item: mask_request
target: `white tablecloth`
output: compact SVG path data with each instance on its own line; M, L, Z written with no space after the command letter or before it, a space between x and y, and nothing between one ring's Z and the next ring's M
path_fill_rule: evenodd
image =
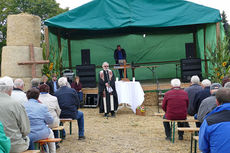
M136 108L142 104L144 100L144 93L142 88L139 82L131 82L119 81L115 81L116 89L118 97L118 103L120 104L125 103L130 105L134 113L136 112Z

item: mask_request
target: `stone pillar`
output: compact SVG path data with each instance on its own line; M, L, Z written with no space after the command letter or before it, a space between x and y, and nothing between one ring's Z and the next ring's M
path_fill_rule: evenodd
M13 78L20 78L24 80L26 87L26 89L30 88L30 81L32 78L31 65L19 65L16 63L26 61L30 61L30 56L29 45L33 43L34 47L35 60L43 60L42 53L42 48L40 47L41 37L41 21L40 17L28 14L23 13L21 14L13 15L9 15L7 18L7 46L4 46L2 50L1 73L2 76L9 76ZM41 77L41 73L42 65L36 65L36 73L38 77Z

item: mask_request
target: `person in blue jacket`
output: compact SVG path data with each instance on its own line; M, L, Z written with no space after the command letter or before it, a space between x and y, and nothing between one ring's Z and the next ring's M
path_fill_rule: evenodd
M226 153L230 151L230 122L230 89L228 88L221 88L217 91L216 95L217 103L218 107L217 107L207 115L206 116L200 128L199 137L199 149L204 153Z
M58 81L58 85L61 87L55 92L54 96L56 96L58 100L59 105L61 110L60 118L69 118L76 119L78 123L78 130L79 140L83 140L85 139L84 130L84 116L83 112L79 111L78 110L80 103L78 96L78 95L75 89L71 89L73 88L67 86L68 84L67 78L65 77L61 77ZM63 130L63 135L65 138L65 133Z

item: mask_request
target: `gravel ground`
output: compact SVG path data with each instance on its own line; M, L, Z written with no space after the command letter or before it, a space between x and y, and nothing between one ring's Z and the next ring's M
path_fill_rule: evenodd
M116 118L109 117L108 119L104 118L103 115L98 113L98 108L85 108L80 110L84 112L85 124L85 133L86 139L79 141L78 138L78 131L77 122L73 122L73 128L72 135L69 134L69 130L68 123L65 124L65 128L67 133L66 138L60 145L60 147L57 151L57 153L186 153L190 152L190 133L184 133L184 140L179 141L177 133L175 139L175 143L173 144L165 139L164 129L161 117L153 116L154 112L157 112L157 108L153 106L146 106L146 116L140 116L133 114L132 110L127 108L120 109L117 113ZM195 127L194 122L189 126Z

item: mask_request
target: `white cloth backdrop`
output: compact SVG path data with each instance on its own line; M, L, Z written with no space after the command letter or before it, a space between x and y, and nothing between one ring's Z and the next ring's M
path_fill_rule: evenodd
M115 81L116 89L118 97L118 103L120 104L125 103L130 105L134 113L136 112L136 108L142 104L144 100L144 93L142 88L139 82L131 82L119 81Z

